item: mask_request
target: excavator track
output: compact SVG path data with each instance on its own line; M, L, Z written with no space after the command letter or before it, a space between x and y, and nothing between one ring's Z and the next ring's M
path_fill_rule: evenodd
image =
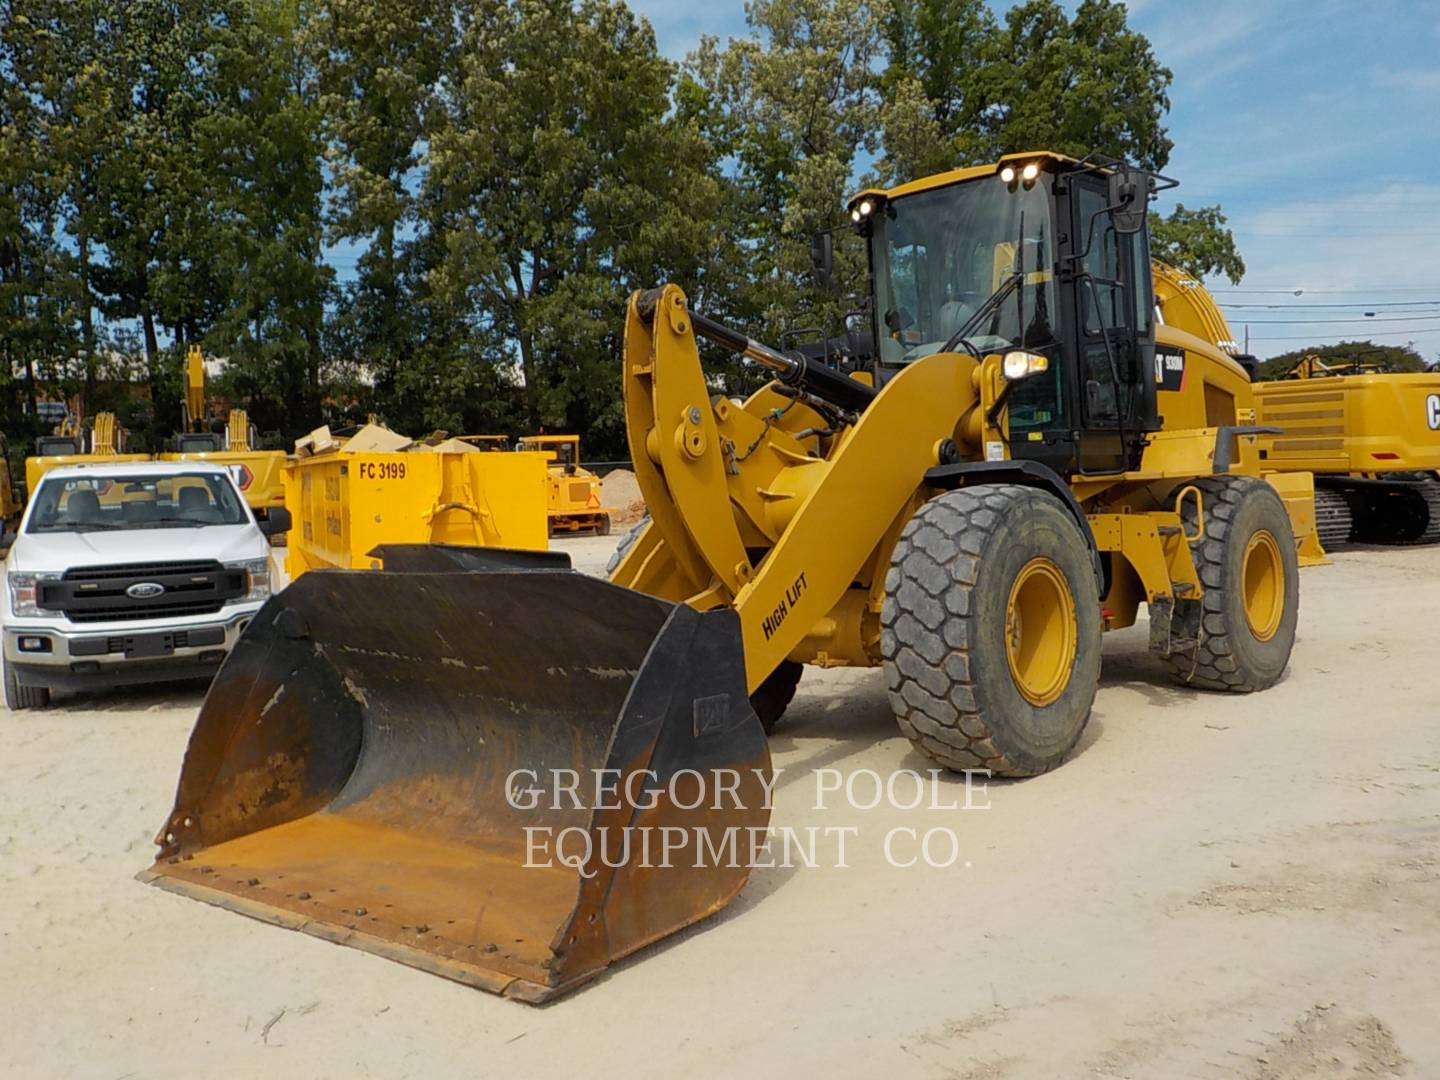
M1412 546L1440 543L1440 479L1426 478L1417 480L1397 480L1370 484L1359 491L1354 517L1353 541L1393 546Z
M1328 552L1350 543L1354 524L1352 512L1348 500L1341 492L1317 489L1315 495L1316 530L1322 547Z

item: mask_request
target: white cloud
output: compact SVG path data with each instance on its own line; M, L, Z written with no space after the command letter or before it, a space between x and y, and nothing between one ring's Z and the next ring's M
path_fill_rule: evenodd
M1431 68L1416 68L1396 70L1382 70L1376 73L1376 80L1384 85L1419 93L1426 93L1440 91L1440 66Z

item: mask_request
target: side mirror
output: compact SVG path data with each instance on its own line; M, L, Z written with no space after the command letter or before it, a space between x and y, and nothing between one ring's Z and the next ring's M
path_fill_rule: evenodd
M1149 174L1123 165L1119 170L1110 175L1108 183L1108 202L1111 208L1112 223L1117 233L1123 235L1133 235L1143 228L1147 213L1152 180Z
M832 288L834 283L833 268L834 261L833 242L833 234L829 231L822 231L813 235L810 242L810 260L812 274L817 284L826 289Z
M273 507L268 510L267 516L258 521L259 528L263 535L268 537L285 534L291 530L293 523L290 511L284 507Z

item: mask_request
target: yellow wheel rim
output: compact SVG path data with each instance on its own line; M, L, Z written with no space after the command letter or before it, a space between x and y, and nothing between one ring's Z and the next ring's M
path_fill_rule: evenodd
M1245 617L1252 634L1258 641L1269 641L1278 630L1283 616L1285 600L1284 572L1279 543L1268 530L1258 530L1250 539L1245 549L1242 564L1242 583Z
M1058 699L1068 685L1076 654L1078 638L1074 599L1068 583L1059 567L1048 558L1036 557L1022 567L1012 586L1007 606L1005 634L1007 660L1014 683L1026 700L1037 707L1047 706Z

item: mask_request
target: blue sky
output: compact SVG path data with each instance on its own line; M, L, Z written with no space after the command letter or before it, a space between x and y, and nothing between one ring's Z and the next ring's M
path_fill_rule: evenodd
M1182 182L1157 208L1166 211L1178 200L1192 206L1220 203L1229 216L1249 271L1238 289L1211 282L1239 339L1249 324L1252 351L1263 357L1308 344L1369 337L1384 343L1412 342L1430 360L1440 359L1440 0L1131 0L1131 25L1149 37L1159 60L1175 72L1168 126L1176 147L1166 172ZM706 32L724 37L746 33L743 0L629 0L654 25L662 52L681 59Z

